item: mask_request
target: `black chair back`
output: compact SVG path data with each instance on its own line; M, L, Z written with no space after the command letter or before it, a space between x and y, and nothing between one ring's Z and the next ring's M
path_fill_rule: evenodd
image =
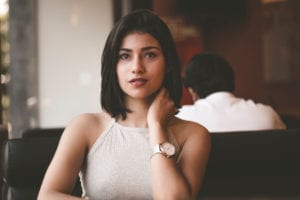
M202 189L199 195L200 199L257 199L300 199L300 129L295 129L291 130L272 130L250 131L215 133L211 133L212 141L212 146L210 158L208 163L206 175Z
M34 129L25 131L23 138L5 140L2 151L2 165L3 177L2 196L2 200L33 200L37 199L37 196L42 180L50 162L56 150L63 128L59 128L57 129ZM74 191L77 196L81 196L81 190L79 180Z

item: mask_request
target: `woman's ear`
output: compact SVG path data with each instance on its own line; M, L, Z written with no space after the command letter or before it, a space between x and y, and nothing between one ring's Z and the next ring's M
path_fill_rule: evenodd
M194 90L190 87L187 88L187 89L189 92L192 98L193 103L194 102L199 99L198 95L197 95L195 91L194 93Z

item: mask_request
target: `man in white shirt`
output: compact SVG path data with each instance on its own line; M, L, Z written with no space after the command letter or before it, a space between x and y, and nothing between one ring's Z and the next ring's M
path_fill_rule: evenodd
M286 125L282 121L279 116L271 106L266 105L234 96L233 92L235 86L234 77L234 73L229 63L221 56L211 53L202 53L194 56L187 65L184 72L184 83L191 95L194 102L194 105L183 105L176 117L199 123L207 128L211 132L239 131L248 130L284 129L286 129Z

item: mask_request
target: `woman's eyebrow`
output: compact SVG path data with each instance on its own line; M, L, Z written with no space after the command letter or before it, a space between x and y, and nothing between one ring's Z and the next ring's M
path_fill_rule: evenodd
M119 51L123 51L130 52L133 50L126 48L120 48Z
M142 51L152 50L150 49L155 49L160 50L160 48L156 46L146 46L148 47L144 47L143 46Z
M147 46L145 47L144 47L140 50L145 51L153 49L161 50L159 47L155 46ZM120 48L119 52L120 51L131 52L134 50L127 48Z

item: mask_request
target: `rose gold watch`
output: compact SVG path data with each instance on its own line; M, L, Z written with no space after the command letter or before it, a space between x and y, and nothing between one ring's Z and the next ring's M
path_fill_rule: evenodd
M154 155L159 153L163 155L168 158L170 158L174 156L176 152L175 146L172 144L168 142L163 142L165 143L158 144L153 147L153 151L151 157L154 156Z

